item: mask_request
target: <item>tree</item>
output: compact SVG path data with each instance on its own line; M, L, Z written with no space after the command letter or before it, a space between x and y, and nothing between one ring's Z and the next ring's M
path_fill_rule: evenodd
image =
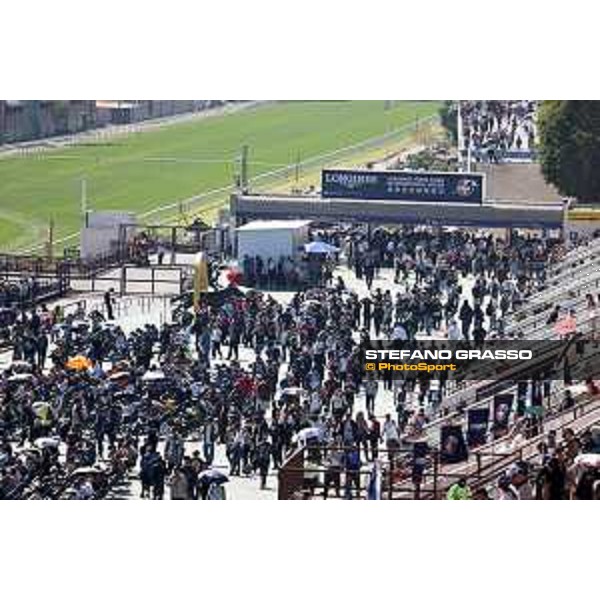
M458 103L453 101L445 101L439 109L439 113L442 126L446 129L447 134L450 140L456 145L458 141L458 125L457 121L458 113Z
M539 107L537 120L538 124L539 154L542 171L547 182L555 185L561 194L587 202L600 203L600 101L543 101Z

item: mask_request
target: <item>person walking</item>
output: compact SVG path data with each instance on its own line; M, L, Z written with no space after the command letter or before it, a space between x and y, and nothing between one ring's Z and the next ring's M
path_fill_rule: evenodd
M473 317L473 310L470 305L467 299L465 299L459 313L459 317L462 325L462 335L465 340L469 341L469 334Z
M400 446L400 432L398 426L392 419L390 414L386 414L384 423L382 429L382 436L388 452L390 465L394 464L395 455Z
M366 408L367 414L375 414L375 402L378 390L379 385L377 379L372 375L365 381L365 394Z
M211 466L214 460L215 445L217 434L217 427L213 418L208 418L202 430L203 441L203 451L204 459L208 467Z
M184 472L178 466L174 471L169 481L170 493L170 500L185 500L189 499L189 487L187 478Z
M45 332L39 332L36 339L37 361L38 369L43 370L46 362L48 347L48 338Z
M369 417L369 441L371 449L371 454L374 460L378 458L378 452L379 444L381 440L381 424L372 413Z
M267 486L267 478L269 470L272 450L271 444L265 436L259 443L256 450L256 464L260 479L260 489L265 490Z
M106 320L110 321L114 320L114 300L113 298L114 290L115 289L111 288L105 292L104 297L104 303L106 315Z

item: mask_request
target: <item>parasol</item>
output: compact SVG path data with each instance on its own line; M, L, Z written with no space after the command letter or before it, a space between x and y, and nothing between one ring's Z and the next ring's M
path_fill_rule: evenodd
M311 242L304 245L304 249L306 253L311 254L330 254L340 252L339 248L336 247L321 241L314 241L316 242Z
M212 484L221 485L229 481L228 477L223 473L217 469L212 468L201 472L198 476L198 479L201 484L209 485Z
M33 375L30 373L19 373L13 375L9 377L7 381L12 383L13 382L24 382L29 381L33 379Z
M69 359L66 364L67 368L78 371L83 371L92 368L92 361L88 358L82 355L78 355Z
M47 437L43 437L35 440L34 445L38 448L42 449L50 447L51 448L57 448L60 443L60 439Z
M118 371L110 375L108 379L111 381L117 381L129 377L129 372L122 371Z
M295 436L295 441L300 442L306 443L309 439L315 439L320 440L322 436L322 432L320 428L314 427L309 427L299 431Z
M11 366L14 372L27 372L31 371L32 367L32 365L28 362L24 360L16 360L11 363Z
M554 331L557 335L564 336L576 332L576 317L570 315L563 318L556 323L554 327Z
M165 374L161 371L158 370L154 371L147 371L142 377L142 381L146 382L150 382L164 380L165 378Z
M600 454L585 453L577 456L574 461L575 465L590 468L600 468Z
M84 475L90 475L101 474L105 471L99 466L88 466L86 467L80 467L76 469L71 474L75 476Z

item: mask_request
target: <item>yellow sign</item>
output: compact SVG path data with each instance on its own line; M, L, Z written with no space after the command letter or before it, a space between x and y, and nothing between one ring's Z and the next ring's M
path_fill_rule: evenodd
M197 311L199 307L200 293L208 291L209 284L208 277L208 264L206 256L204 252L201 252L196 255L194 262L194 275L193 280L194 284L193 291L193 302L194 310Z
M573 209L568 212L568 221L596 221L600 220L600 209Z

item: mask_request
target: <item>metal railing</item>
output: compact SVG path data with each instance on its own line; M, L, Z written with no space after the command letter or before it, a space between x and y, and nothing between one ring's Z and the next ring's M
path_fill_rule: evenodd
M446 490L459 479L466 479L471 487L480 488L494 482L511 465L520 460L530 460L537 455L539 443L545 440L545 430L570 427L576 434L600 422L600 398L592 398L581 402L573 408L557 413L544 421L539 434L524 440L515 448L506 448L508 435L471 450L468 459L459 463L448 464L441 460L439 451L433 446L424 460L423 466L415 476L413 449L378 450L378 458L381 464L381 497L388 499L439 499L444 497ZM357 451L357 447L308 445L297 449L290 454L279 471L279 499L298 499L305 495L309 498L325 497L326 480L329 467L323 463L331 452ZM373 468L360 467L352 480L352 497L365 498ZM341 486L341 477L347 472L341 467L335 473L334 478L340 477L340 489L349 485L346 479Z

